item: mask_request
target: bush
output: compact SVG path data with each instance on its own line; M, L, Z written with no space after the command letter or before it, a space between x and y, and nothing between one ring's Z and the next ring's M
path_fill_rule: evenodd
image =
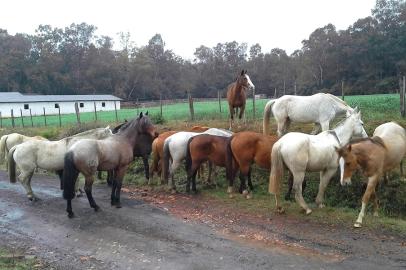
M166 119L160 114L153 114L152 116L151 114L151 119L154 124L162 124L166 123Z

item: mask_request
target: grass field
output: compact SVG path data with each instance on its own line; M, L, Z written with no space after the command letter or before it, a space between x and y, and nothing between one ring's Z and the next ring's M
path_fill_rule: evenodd
M363 113L364 120L382 121L393 120L397 121L401 120L399 112L399 97L395 94L384 94L380 95L349 96L344 99L353 107L358 106ZM226 100L223 100L221 104L222 111L219 110L219 105L217 101L199 102L194 102L195 120L223 120L228 118L228 106ZM190 119L189 103L178 103L178 104L163 105L163 118L168 121L175 120L185 121ZM154 117L158 117L160 110L159 106L140 109L133 109L127 108L119 110L117 114L119 122L125 119L130 119L142 110L147 111ZM98 112L98 122L112 123L116 121L115 111ZM261 100L256 100L256 104L255 119L261 119L264 106L267 100L263 99ZM75 114L61 115L61 122L63 126L77 123ZM57 115L46 116L47 125L52 126L59 126L59 119ZM253 119L253 105L252 99L247 101L246 112L246 116L248 120ZM82 113L80 116L82 122L95 122L95 115L92 113ZM33 125L36 127L45 125L44 116L33 116ZM6 127L11 125L11 119L2 119L2 125ZM31 126L31 122L30 117L23 117L24 125ZM22 126L21 118L16 118L15 121L16 126Z

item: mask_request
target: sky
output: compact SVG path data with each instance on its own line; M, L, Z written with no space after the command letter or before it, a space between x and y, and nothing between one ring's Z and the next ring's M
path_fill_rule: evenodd
M315 29L331 23L339 30L346 29L357 20L371 15L371 10L375 4L376 0L198 0L48 0L1 0L0 28L8 30L9 34L21 33L34 34L37 27L41 24L48 24L54 27L64 28L72 23L80 23L85 22L97 27L96 35L106 35L112 37L115 42L115 48L119 48L118 32L129 32L132 40L136 46L146 45L151 37L157 33L161 34L167 48L184 58L192 60L195 49L201 45L213 47L219 42L223 43L232 41L245 42L250 46L256 43L260 43L263 52L268 52L273 48L282 48L289 54L295 50L301 48L301 41L308 38Z

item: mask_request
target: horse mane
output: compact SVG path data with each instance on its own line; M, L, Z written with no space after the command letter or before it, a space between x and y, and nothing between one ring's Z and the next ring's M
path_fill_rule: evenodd
M94 128L96 129L92 129L79 133L78 133L74 135L67 137L68 138L80 136L87 135L95 131L95 130L102 129L106 129L104 128Z
M353 144L363 142L368 141L372 143L380 146L386 148L386 147L383 141L380 137L376 136L372 136L374 137L361 138L357 138L353 139L349 142L349 144Z
M322 93L325 95L329 97L337 102L342 104L346 106L349 106L347 103L336 96L329 93Z

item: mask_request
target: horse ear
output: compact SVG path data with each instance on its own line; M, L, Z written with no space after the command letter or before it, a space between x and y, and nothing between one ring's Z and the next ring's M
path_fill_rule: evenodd
M110 129L110 125L108 125L105 129L105 130L109 130Z
M244 70L242 70L240 76L244 75Z
M142 118L143 117L143 113L141 112L140 111L139 118Z
M247 74L247 70L245 70L245 74Z
M148 116L148 111L144 114L147 116Z
M357 105L354 110L355 113L358 113L359 111L359 109Z
M340 153L341 152L339 147L334 146L335 150L339 155Z
M350 143L347 147L348 152L351 152L352 148L352 146Z

